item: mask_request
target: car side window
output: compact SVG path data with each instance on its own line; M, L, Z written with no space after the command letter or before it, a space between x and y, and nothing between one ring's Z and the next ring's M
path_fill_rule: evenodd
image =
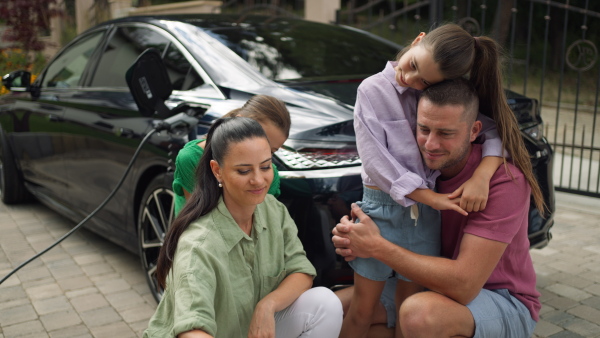
M125 76L128 69L142 52L149 48L154 48L163 53L169 44L169 40L163 35L152 29L132 26L118 27L114 34L110 39L102 55L97 68L95 71L91 85L95 87L127 87Z
M170 45L163 59L165 64L174 90L183 90L183 91L195 88L204 84L203 80L184 56L174 45Z
M78 85L91 56L102 38L104 31L90 34L66 49L49 65L43 79L42 88L70 88Z

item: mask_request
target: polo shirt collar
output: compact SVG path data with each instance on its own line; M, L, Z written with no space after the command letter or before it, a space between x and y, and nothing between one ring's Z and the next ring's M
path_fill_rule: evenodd
M220 233L226 246L227 251L229 251L239 243L244 238L250 239L250 237L246 235L235 221L226 206L221 195L217 206L215 212L212 212L214 225ZM259 204L255 210L253 217L253 231L257 234L253 237L257 237L260 233L268 227L264 219L261 206L263 203Z

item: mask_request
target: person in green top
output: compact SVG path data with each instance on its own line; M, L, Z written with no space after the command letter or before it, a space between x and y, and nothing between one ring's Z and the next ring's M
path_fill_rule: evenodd
M307 258L297 234L297 228L284 205L267 192L273 178L271 146L261 125L251 118L233 117L216 120L209 130L204 154L198 165L196 186L188 201L172 224L167 233L157 261L157 278L160 286L164 288L164 294L143 337L220 337L224 338L261 337L338 337L341 328L343 311L339 298L326 287L311 288L315 270Z
M265 131L269 141L273 153L281 147L289 135L289 131L291 126L291 118L284 102L274 97L265 95L256 95L249 99L243 106L228 113L223 117L228 117L239 116L252 118L259 122ZM198 163L204 152L205 138L190 140L179 152L176 158L176 168L174 174L174 180L172 185L175 196L175 216L179 214L195 185L195 173ZM276 197L280 196L280 178L276 167L273 163L274 178L268 192Z

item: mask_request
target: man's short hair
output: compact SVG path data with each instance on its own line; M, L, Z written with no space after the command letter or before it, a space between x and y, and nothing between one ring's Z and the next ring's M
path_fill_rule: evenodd
M426 99L437 106L456 105L462 106L465 108L463 112L462 119L472 124L477 118L479 103L477 92L470 82L465 77L452 80L446 80L430 86L423 91L420 99Z

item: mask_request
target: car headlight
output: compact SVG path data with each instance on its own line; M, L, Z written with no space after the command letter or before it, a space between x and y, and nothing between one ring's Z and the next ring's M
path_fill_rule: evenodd
M360 165L361 163L355 143L343 142L323 142L292 140L288 140L284 146L274 154L285 165L292 170L309 169L320 169L341 167L354 166Z
M540 122L540 124L537 124L523 128L522 131L533 139L537 141L541 141L543 138L543 126Z

